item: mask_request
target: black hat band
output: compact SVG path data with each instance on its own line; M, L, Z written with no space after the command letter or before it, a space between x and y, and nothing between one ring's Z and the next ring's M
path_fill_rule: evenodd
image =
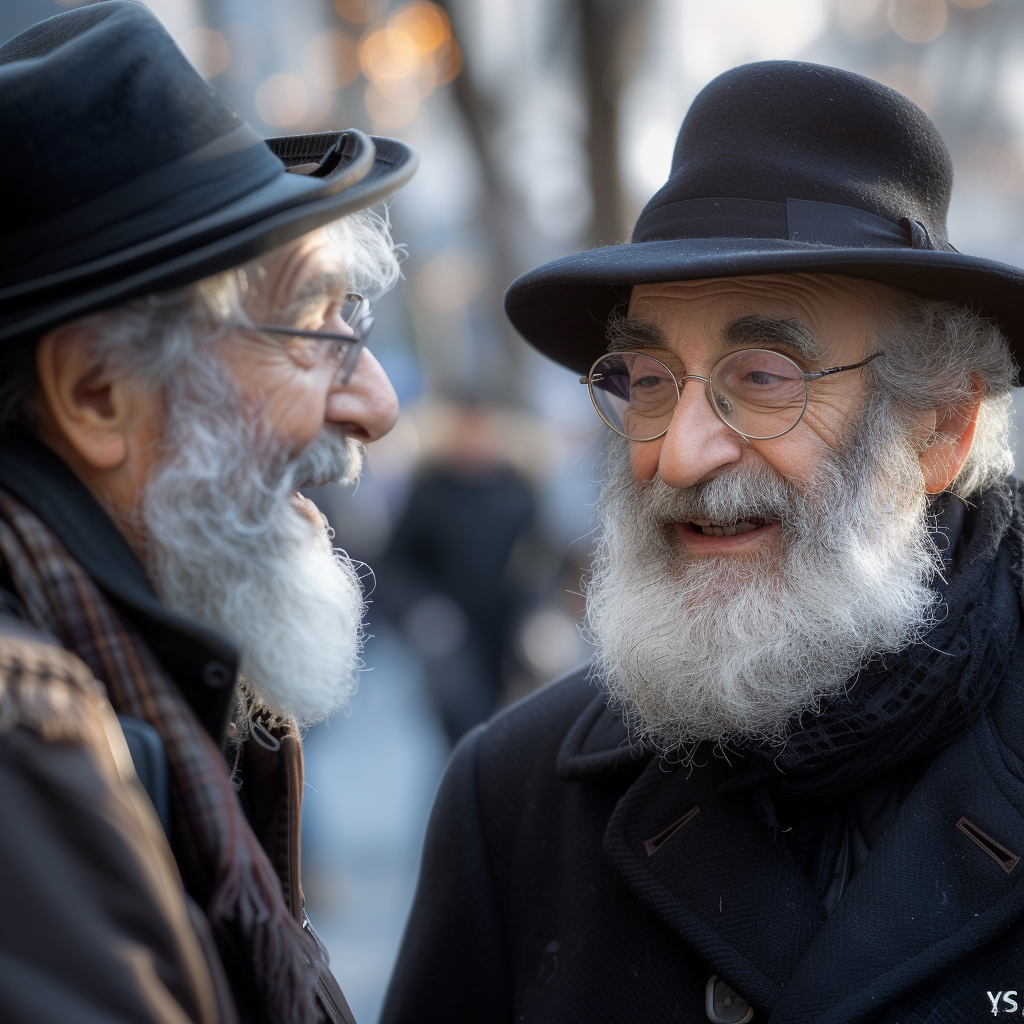
M16 270L14 275L4 275L9 280L28 280L40 272L34 261L42 258L49 272L87 262L141 238L154 237L180 223L193 220L248 195L284 172L283 164L246 124L201 150L174 161L45 221L27 226L6 236L0 245L0 271Z
M789 199L785 203L741 199L712 198L678 201L645 212L638 221L632 237L633 243L682 238L765 238L849 248L893 248L955 251L947 242L935 239L919 221L904 218L899 225L860 209L839 204Z

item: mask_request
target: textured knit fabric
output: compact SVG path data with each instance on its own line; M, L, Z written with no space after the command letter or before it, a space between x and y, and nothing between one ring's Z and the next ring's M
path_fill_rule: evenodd
M0 491L0 550L30 621L59 639L63 646L81 658L105 687L116 712L148 721L159 733L167 751L172 787L172 835L186 888L206 911L225 961L237 964L240 958L251 965L251 982L261 993L271 1021L299 1024L320 1020L314 997L317 974L313 965L316 954L299 921L289 912L277 873L248 824L232 788L223 757L160 664L133 627L113 607L38 517L4 491Z

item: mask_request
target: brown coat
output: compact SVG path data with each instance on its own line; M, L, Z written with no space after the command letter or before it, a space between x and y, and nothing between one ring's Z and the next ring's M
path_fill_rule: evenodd
M0 1020L86 1024L264 1024L266 1011L251 983L251 966L227 952L222 959L202 910L184 891L172 851L137 775L113 709L83 662L25 624L6 566L0 564ZM166 609L158 600L142 568L113 522L65 465L40 443L21 437L0 442L0 486L32 509L120 612L132 622L171 677L215 743L221 746L234 705L239 652L227 638ZM247 743L243 761L241 798L250 824L277 871L288 906L298 920L305 920L299 870L301 747L293 737L284 737L277 752ZM317 997L324 1021L353 1024L345 998L325 963L318 963Z
M140 784L113 710L83 662L6 616L0 622L0 778L0 1018L22 1022L121 1021L160 1024L231 1024L237 1019L226 978L200 912L186 897L170 848L150 802Z

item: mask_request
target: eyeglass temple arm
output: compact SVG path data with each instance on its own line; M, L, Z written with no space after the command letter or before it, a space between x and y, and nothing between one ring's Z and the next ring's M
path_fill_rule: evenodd
M812 374L804 374L804 379L808 381L818 379L824 376L833 374L862 367L875 359L885 355L884 351L880 351L859 362L852 364L844 365L823 369Z
M345 342L350 344L357 343L361 340L360 335L349 335L305 329L294 328L277 325L252 324L230 321L222 321L222 326L279 335Z

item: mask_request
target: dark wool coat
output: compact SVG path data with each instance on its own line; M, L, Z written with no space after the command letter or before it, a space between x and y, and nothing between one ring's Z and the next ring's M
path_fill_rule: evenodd
M755 817L751 798L718 793L729 768L715 758L691 771L629 756L623 727L581 670L513 707L469 735L455 752L439 793L427 837L418 891L382 1018L383 1024L609 1024L706 1023L705 992L710 976L719 976L754 1007L754 1021L776 1024L941 1024L993 1020L1019 1016L1024 1005L1024 868L1012 858L1024 852L1024 675L1019 646L1015 666L980 720L928 765L829 918L795 860ZM957 826L962 818L999 844L987 851ZM661 834L695 808L700 809L668 838Z

